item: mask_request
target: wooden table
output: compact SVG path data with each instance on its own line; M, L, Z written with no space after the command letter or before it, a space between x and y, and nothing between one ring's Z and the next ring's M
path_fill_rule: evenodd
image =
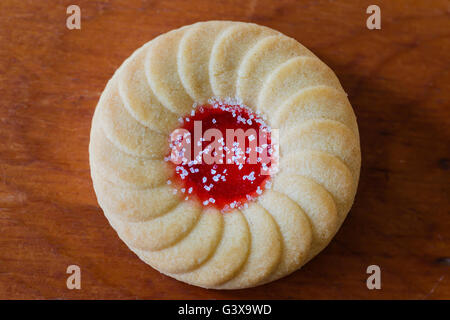
M24 1L1 0L0 5L0 298L51 299L199 299L280 299L427 299L450 298L450 25L448 1L256 1L169 0L159 1ZM361 178L355 204L341 230L327 249L301 270L286 278L261 287L237 291L215 291L193 287L159 274L138 259L118 238L97 204L89 173L88 150L90 123L96 103L107 81L121 62L140 46L157 35L186 24L211 19L251 21L274 28L302 42L334 69L348 93L358 118L363 154ZM80 5L82 15L81 30L67 30L66 25L66 7L73 3ZM381 6L382 30L368 30L366 8L373 2ZM71 264L80 265L82 273L82 290L68 290L66 268ZM382 274L382 290L368 290L366 268L372 264L380 265Z

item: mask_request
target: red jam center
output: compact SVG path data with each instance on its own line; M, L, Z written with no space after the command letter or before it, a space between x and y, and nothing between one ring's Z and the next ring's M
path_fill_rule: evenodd
M175 170L175 184L178 192L183 193L186 199L195 198L206 206L211 206L224 211L228 211L238 207L247 206L247 202L259 196L265 188L270 186L269 177L272 149L270 131L262 119L246 107L236 104L225 104L218 102L197 107L189 116L181 119L183 125L171 135L171 154L170 158Z

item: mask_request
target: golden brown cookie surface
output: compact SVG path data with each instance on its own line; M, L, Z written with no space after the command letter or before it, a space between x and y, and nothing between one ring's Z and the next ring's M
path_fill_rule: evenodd
M361 162L358 130L354 114L346 95L333 71L298 42L271 29L253 24L227 21L210 21L187 26L157 37L140 48L127 59L108 83L99 101L92 123L90 147L91 174L98 200L106 216L122 240L144 261L161 272L187 283L208 288L232 289L256 286L282 277L298 269L317 254L329 243L350 210L356 192ZM179 117L190 117L194 103L204 104L212 97L221 99L236 98L254 112L260 114L271 129L279 129L280 141L279 172L270 177L271 185L244 206L237 207L224 213L215 207L187 196L188 191L168 183L178 174L165 159L170 148L170 134L180 126Z

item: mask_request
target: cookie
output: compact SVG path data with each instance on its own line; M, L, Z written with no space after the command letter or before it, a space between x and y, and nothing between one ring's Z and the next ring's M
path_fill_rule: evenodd
M348 98L334 72L310 51L295 40L269 28L249 23L225 21L208 21L186 26L159 36L135 51L112 76L102 94L93 116L89 149L91 174L98 201L106 217L119 236L139 258L162 273L184 282L205 288L234 289L253 287L281 278L299 269L327 246L342 224L352 205L358 184L361 160L358 126Z

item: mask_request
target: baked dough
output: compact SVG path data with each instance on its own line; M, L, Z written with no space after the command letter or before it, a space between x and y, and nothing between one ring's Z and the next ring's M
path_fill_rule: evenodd
M257 286L283 277L297 270L321 251L338 231L352 205L358 184L361 161L359 135L355 115L345 93L333 71L297 41L269 28L249 23L225 21L208 21L186 26L159 36L138 49L126 60L109 81L98 103L93 117L89 149L91 174L98 201L107 218L120 237L139 258L164 274L196 286L219 289L236 289ZM196 103L203 103L213 97L223 98L236 97L252 110L261 113L270 127L280 129L280 171L271 178L273 187L246 206L225 213L191 199L187 201L179 192L175 193L167 182L175 173L164 159L169 150L169 134L179 126L178 119L188 114Z

